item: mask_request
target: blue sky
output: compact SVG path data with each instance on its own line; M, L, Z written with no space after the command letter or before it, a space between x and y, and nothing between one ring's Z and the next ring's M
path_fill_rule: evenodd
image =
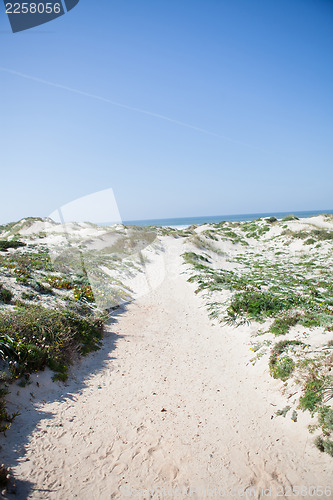
M57 208L75 199L103 189L112 188L123 220L136 219L263 212L332 209L333 205L333 89L333 2L329 0L161 0L94 1L80 0L78 6L64 16L37 28L12 35L2 3L0 10L0 66L14 72L0 70L2 132L0 154L1 176L1 202L0 223L28 216L47 216Z

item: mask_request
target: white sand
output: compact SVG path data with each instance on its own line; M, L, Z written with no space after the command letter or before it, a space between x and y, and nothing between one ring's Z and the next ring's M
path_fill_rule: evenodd
M316 449L306 426L310 420L307 414L300 414L297 423L274 415L275 411L285 405L285 396L281 395L282 382L270 378L266 361L252 366L249 362L249 330L228 328L211 324L201 298L194 294L194 286L188 283L180 255L184 250L183 239L166 238L168 244L165 254L166 277L160 286L128 306L127 310L117 316L117 322L108 326L103 349L89 356L73 369L73 376L66 385L50 383L48 373L35 375L33 384L21 390L19 398L12 397L10 409L14 410L20 400L20 413L6 439L1 438L3 461L13 467L18 487L16 499L77 499L172 498L166 495L136 494L135 488L182 487L224 489L225 495L214 498L273 498L283 497L283 489L292 486L332 486L332 458ZM213 498L209 491L193 492L191 496L181 493L176 498ZM294 498L320 498L306 494ZM272 488L266 494L262 494L262 488Z

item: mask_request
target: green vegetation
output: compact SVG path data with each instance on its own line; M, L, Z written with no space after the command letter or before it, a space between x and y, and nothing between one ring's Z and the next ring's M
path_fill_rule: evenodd
M4 466L4 464L0 465L0 486L1 490L2 490L7 487L9 478L8 479L9 473L9 469Z
M315 444L320 451L325 452L332 456L333 458L333 440L329 439L326 438L326 439L321 436L317 436L317 437L315 440Z
M298 414L297 416L297 412L298 411L294 410L293 411L291 418L292 421L297 422Z
M198 264L199 264L199 268L201 268L201 263L204 262L209 263L209 259L208 258L198 254L194 252L184 252L186 253L182 254L183 257L185 262L189 264L191 264L196 268L198 268Z
M286 357L281 360L276 360L275 365L271 368L270 372L272 377L276 379L278 378L284 381L288 379L294 370L295 366L293 359L289 357Z
M318 424L308 426L311 432L317 429L321 429L321 435L315 439L315 444L319 450L327 453L333 456L333 439L333 409L325 404L333 398L333 377L331 373L333 362L333 353L327 353L315 358L301 361L298 363L298 367L306 373L305 382L303 386L302 395L299 400L299 409L310 411L313 417L316 412L318 415Z
M283 316L277 317L274 321L269 330L276 335L283 335L288 333L290 327L298 324L302 325L306 327L324 327L326 331L331 331L333 324L333 314L329 314L322 312L312 312L309 310L307 310L303 313L297 312Z
M234 295L228 308L227 313L231 322L236 322L240 315L242 317L246 316L251 319L255 319L258 321L266 317L272 316L280 311L289 309L300 304L302 300L301 297L295 294L283 297L268 292L256 291L245 291Z
M95 301L94 295L92 289L90 285L86 286L80 287L75 288L74 294L74 298L78 300L85 300L91 303Z
M5 288L4 289L1 283L0 285L0 303L2 302L6 304L9 304L11 301L13 297L13 295L11 291Z
M308 231L294 231L296 232L289 231L291 232L287 231L283 234L287 234L295 238L310 241L306 239L311 238L311 243L304 242L307 244L312 244L318 241L329 241L333 240L333 231L328 230L324 229L313 229L313 230L306 232Z
M294 340L285 340L277 343L273 348L269 359L269 363L270 373L273 378L278 378L284 381L288 379L293 372L295 368L295 363L292 358L286 355L286 350L292 351L293 346L302 346L306 345L303 342Z
M300 220L299 219L297 216L290 214L292 215L288 215L286 216L281 220L284 222L296 220Z
M13 339L7 335L1 332L0 337L0 359L4 360L11 357L15 356L15 345Z
M270 328L269 331L275 334L276 335L282 335L286 334L289 330L290 327L296 325L299 319L300 315L299 313L293 313L295 314L291 314L279 317L276 318Z
M246 237L249 238L253 238L259 240L261 236L268 232L271 228L271 227L267 222L271 223L275 221L271 221L267 219L263 222L260 218L258 221L254 221L242 224L242 231L246 232Z
M6 252L9 248L11 248L15 249L21 247L26 246L26 244L20 241L14 240L9 241L5 240L0 240L0 251Z
M315 444L320 451L327 453L333 457L333 441L331 437L333 433L333 409L327 406L324 406L319 409L319 413L318 426L316 427L321 427L322 434L315 439Z
M85 354L100 347L102 335L102 318L84 318L69 310L55 310L37 305L26 305L22 303L13 311L1 311L0 316L0 330L10 341L10 351L6 354L10 358L9 365L12 376L17 378L25 374L42 369L46 366L67 375L67 370L75 352Z
M64 278L60 276L51 275L43 278L43 282L44 281L50 284L52 288L59 290L75 290L73 295L75 299L80 301L85 300L91 303L95 301L94 295L91 287L89 284L83 285L77 283L82 283L82 279L78 281L77 279L75 280L74 278L70 280ZM89 283L87 279L84 282Z
M287 406L281 410L276 411L276 415L279 416L283 416L285 418L287 414L291 408L289 405Z
M304 315L300 316L299 323L306 327L325 327L325 329L329 331L331 326L333 325L333 315L329 309L324 312L318 312L307 310Z
M12 423L18 414L18 412L16 412L12 414L8 413L5 397L8 393L7 387L0 387L0 433L4 433L5 434L10 428Z
M60 276L51 275L44 277L44 281L51 285L54 288L59 290L63 289L67 290L71 290L75 288L75 287L72 282L67 280Z
M300 399L299 403L299 407L304 410L308 410L313 413L318 410L319 406L322 401L322 397L323 381L319 379L314 379L306 383L303 393L303 395Z

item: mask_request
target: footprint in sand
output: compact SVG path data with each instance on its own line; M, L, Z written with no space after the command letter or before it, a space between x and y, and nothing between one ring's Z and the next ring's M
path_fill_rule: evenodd
M166 481L171 481L175 480L179 472L179 469L175 466L171 464L164 464L161 468L159 472L159 474L160 478Z

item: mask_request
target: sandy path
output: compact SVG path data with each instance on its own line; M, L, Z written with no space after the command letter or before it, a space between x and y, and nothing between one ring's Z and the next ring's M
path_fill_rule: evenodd
M8 463L14 465L15 474L19 478L17 498L48 499L89 499L152 498L149 494L136 497L134 489L163 487L221 488L221 495L215 498L265 498L261 488L271 488L270 498L283 497L282 486L332 486L332 460L315 449L310 436L301 423L296 424L280 417L271 419L276 409L271 403L281 406L283 401L277 389L281 384L270 378L264 368L248 365L249 351L246 342L242 342L242 331L212 326L201 300L181 272L181 240L173 240L166 255L167 277L159 288L129 305L127 311L119 316L105 337L105 347L83 361L75 372L75 378L65 387L54 384L36 389L37 410L24 410L14 425L13 435L9 434L6 448L2 450ZM191 496L180 494L177 498L206 498L205 492L193 492ZM22 435L13 436L20 425ZM38 405L46 395L48 403ZM304 494L296 498L315 498Z

